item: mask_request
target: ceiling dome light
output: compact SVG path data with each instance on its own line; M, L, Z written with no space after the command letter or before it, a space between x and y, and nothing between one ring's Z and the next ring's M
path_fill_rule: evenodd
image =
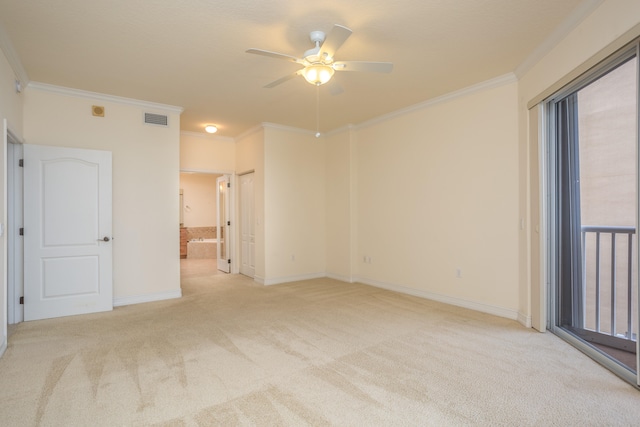
M216 133L218 129L217 126L213 125L208 125L204 127L206 132L211 134Z
M319 63L315 64L311 64L303 69L302 74L306 80L310 83L318 86L326 83L330 80L334 73L334 69L330 66Z

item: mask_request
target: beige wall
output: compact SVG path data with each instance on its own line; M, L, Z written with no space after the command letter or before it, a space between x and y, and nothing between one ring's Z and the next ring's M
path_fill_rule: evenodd
M22 137L23 133L23 95L15 91L15 82L16 76L12 69L3 52L0 49L0 118L7 119L9 127L18 137Z
M187 132L180 133L180 169L184 171L230 172L235 171L236 152L235 141L230 138L225 138L212 135Z
M116 304L125 303L135 297L156 298L180 295L179 248L179 131L180 123L179 110L164 112L169 118L169 128L143 124L144 108L138 105L101 100L75 94L67 95L30 87L25 92L24 117L24 135L27 143L112 151L113 158L113 265L114 297ZM105 118L92 117L91 105L105 106Z
M321 277L325 275L325 243L326 239L325 206L325 144L323 138L317 138L310 132L285 130L278 127L266 126L264 142L265 175L264 182L265 264L265 283L269 284L309 277Z
M508 83L475 91L357 130L358 183L357 212L358 242L357 263L361 280L389 287L401 287L403 291L441 299L509 317L516 318L518 309L517 222L518 205L517 84L513 78ZM462 269L462 278L455 277L457 268Z
M183 192L183 227L215 227L217 220L217 196L216 179L221 175L198 173L180 173L180 187Z
M326 137L326 182L325 186L326 196L326 271L328 276L345 281L352 281L354 277L354 270L352 250L356 246L354 231L358 228L353 225L356 200L355 176L356 170L356 157L354 153L356 148L355 133L352 128Z
M22 137L23 131L23 95L15 92L15 75L3 52L0 49L0 130L3 134L1 140L5 145L4 136L4 127L3 123L5 119L9 129L19 137ZM0 356L4 351L7 344L7 330L6 326L7 318L7 268L6 264L7 250L7 235L5 232L0 239L0 273L2 290L0 292L0 324ZM6 152L3 148L0 152L0 163L2 170L0 174L0 210L2 217L0 221L6 228L7 222L7 217L5 171L4 169Z
M640 35L640 2L633 0L604 1L596 10L575 28L548 53L519 79L519 121L520 125L519 148L520 192L525 192L527 188L532 188L531 192L520 198L520 216L526 220L526 231L521 235L520 252L537 246L532 240L542 241L539 231L542 224L530 220L538 217L541 207L535 190L540 190L537 173L540 165L536 156L530 154L539 152L539 140L529 139L529 128L536 128L538 124L529 122L528 104L535 99L539 99L541 94L559 88L562 82L577 76L580 70L586 70L610 53ZM536 254L529 254L528 258L520 259L520 268L526 273L522 275L519 287L520 301L520 310L530 314L532 304L531 299L536 299L534 306L545 305L544 297L539 290L544 288L544 275L534 273L542 270ZM531 277L536 278L536 283L532 282Z

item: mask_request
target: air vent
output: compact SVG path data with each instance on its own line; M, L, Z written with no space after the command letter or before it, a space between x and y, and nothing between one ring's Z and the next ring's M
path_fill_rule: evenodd
M168 117L165 115L156 114L150 113L145 113L145 115L144 120L146 124L150 124L164 126L168 126Z

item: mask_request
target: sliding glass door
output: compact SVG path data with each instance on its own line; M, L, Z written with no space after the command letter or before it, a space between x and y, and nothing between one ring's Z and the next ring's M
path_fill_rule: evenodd
M638 195L638 60L635 46L629 49L557 96L547 104L549 115L551 207L549 214L552 246L552 304L550 328L565 337L630 381L637 383L638 357L637 351L638 315L638 243L637 239Z

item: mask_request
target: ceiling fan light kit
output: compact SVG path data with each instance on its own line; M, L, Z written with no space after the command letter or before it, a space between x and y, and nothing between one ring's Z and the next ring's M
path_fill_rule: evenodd
M317 86L327 83L330 80L334 73L334 69L330 66L320 63L312 64L308 66L303 69L302 74L306 81Z

